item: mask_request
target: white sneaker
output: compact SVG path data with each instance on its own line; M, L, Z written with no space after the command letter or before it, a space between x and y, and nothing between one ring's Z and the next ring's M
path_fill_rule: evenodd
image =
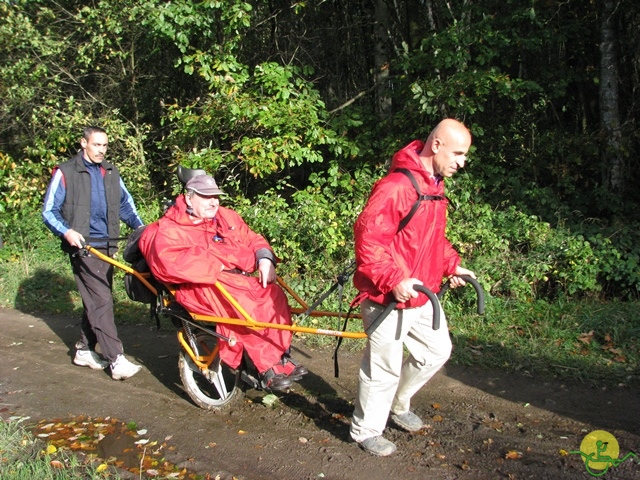
M89 350L77 350L73 362L76 365L81 366L85 366L97 370L103 370L109 365L107 361L103 360L95 351Z
M362 441L358 442L359 446L364 450L369 453L376 456L387 456L393 454L397 448L395 444L389 441L382 436L376 436L367 438Z
M133 363L126 359L124 355L121 354L117 357L115 362L111 364L111 375L114 380L124 380L130 378L141 370L142 366Z
M394 414L391 415L391 419L400 427L405 430L409 432L417 432L421 430L424 426L423 422L417 415L410 411L408 411L403 414L398 415Z

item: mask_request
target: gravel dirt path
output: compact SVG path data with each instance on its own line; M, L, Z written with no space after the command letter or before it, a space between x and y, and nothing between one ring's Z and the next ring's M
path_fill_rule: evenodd
M154 439L170 438L167 460L211 478L258 480L334 479L338 480L437 479L592 479L579 453L583 439L589 432L602 430L610 433L618 441L620 458L630 452L640 453L640 395L637 389L594 389L582 384L572 384L514 374L448 365L415 397L414 408L428 426L419 434L409 434L388 426L385 436L398 444L398 452L389 458L370 457L348 438L348 425L355 395L359 356L340 349L340 378L334 378L332 350L312 350L299 341L294 343L294 357L302 361L311 372L271 408L262 403L265 393L249 389L241 402L220 414L195 407L181 387L177 366L178 350L174 330L167 324L160 331L148 324L119 326L127 355L144 366L143 372L124 382L114 382L106 373L72 365L73 346L79 331L79 318L32 316L15 310L0 309L0 417L30 416L32 421L71 418L81 415L94 418L107 417L135 423ZM640 463L633 457L608 469L605 479L640 479Z

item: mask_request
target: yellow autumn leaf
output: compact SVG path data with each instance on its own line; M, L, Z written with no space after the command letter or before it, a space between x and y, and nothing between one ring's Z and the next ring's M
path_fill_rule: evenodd
M54 445L50 444L46 447L46 453L50 455L56 452L57 450L57 449Z
M523 456L521 452L513 451L509 451L505 456L506 459L511 459L513 460L522 458L522 456Z
M105 471L108 467L109 466L105 463L101 463L96 469L96 473L101 473Z

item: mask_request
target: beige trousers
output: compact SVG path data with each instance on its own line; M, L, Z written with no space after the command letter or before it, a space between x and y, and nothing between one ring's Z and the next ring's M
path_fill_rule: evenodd
M410 408L410 401L414 394L431 379L436 372L444 365L450 356L452 347L444 311L440 312L440 327L437 331L432 329L432 305L429 301L425 306L409 309L393 310L371 335L366 345L360 368L358 389L350 431L351 437L358 442L370 437L382 435L390 412L397 414L406 413ZM365 330L377 317L385 306L366 300L360 305ZM404 345L410 354L404 359Z

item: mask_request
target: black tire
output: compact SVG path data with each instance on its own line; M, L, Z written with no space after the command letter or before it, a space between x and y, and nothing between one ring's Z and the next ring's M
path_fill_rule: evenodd
M241 400L244 396L244 392L241 387L240 372L234 371L221 362L219 355L216 355L206 376L183 349L180 353L178 363L181 380L185 390L194 403L203 409L212 410L222 410ZM199 332L195 334L200 355L207 355L217 347L218 338L204 332Z

